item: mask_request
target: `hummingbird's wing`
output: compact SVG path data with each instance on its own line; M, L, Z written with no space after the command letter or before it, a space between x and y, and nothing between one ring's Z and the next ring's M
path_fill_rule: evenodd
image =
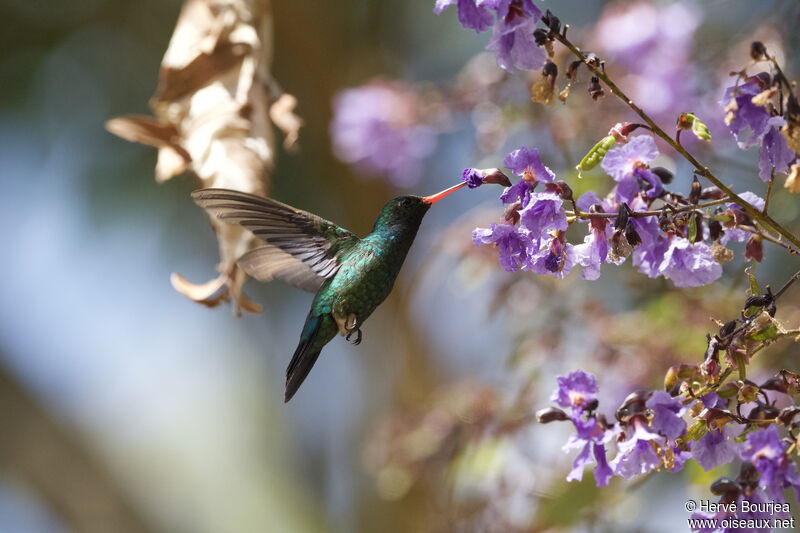
M340 266L337 258L360 240L352 233L318 216L292 207L268 198L231 190L209 188L192 192L192 197L197 204L223 221L240 225L268 244L249 252L238 259L238 264L251 276L262 281L279 279L293 286L315 293L325 280L335 275Z

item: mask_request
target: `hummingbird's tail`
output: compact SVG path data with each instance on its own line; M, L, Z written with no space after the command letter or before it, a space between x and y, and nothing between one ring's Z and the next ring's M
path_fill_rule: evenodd
M307 376L314 365L323 347L336 335L337 327L331 315L309 315L306 319L299 343L287 368L285 402L291 400Z

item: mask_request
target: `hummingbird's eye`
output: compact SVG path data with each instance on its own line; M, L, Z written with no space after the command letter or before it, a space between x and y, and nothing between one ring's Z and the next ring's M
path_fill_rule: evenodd
M411 204L411 199L409 198L402 198L399 203L401 207L406 208L410 206Z

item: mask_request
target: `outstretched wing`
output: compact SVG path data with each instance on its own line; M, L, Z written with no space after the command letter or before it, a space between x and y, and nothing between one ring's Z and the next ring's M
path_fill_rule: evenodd
M322 218L268 198L231 190L210 188L193 191L192 196L196 203L221 220L240 225L265 242L266 246L250 251L239 258L238 263L249 275L262 281L279 279L293 286L315 293L325 280L333 276L340 269L338 258L360 240L352 233Z

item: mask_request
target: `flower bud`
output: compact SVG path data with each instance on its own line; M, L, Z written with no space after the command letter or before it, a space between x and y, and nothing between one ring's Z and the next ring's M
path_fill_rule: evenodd
M545 45L549 39L548 31L542 28L537 28L533 33L534 39L537 46L541 47Z
M484 184L498 184L507 187L513 186L510 180L510 178L497 168L489 168L485 169L478 169L478 173L482 176L482 180Z
M800 413L800 409L796 406L787 406L781 410L777 418L782 424L786 426L790 426L793 422L794 418Z
M577 73L578 68L583 64L583 60L577 60L570 63L567 69L566 74L567 78L573 81L576 81Z
M564 421L569 420L568 415L562 410L558 408L554 407L547 407L540 410L536 412L536 417L538 422L544 424L556 421Z
M634 247L640 245L642 241L640 236L636 230L631 220L629 220L625 228L625 236L629 244Z
M570 201L574 200L572 188L563 180L558 180L556 184L558 188L561 199L566 201Z
M751 43L750 52L751 58L756 61L759 61L768 58L767 50L765 46L762 42L758 41L754 41Z
M714 185L709 187L703 188L701 193L700 198L704 200L716 200L724 198L726 196L724 192Z
M763 259L763 246L762 237L759 235L754 235L748 239L745 248L746 251L745 255L745 259L754 259L758 262L761 262Z
M662 167L654 167L649 170L657 175L664 185L669 184L672 182L674 176L672 172Z
M542 22L547 25L552 33L557 34L560 32L561 24L559 18L550 12L549 7L545 13L542 17Z
M696 176L694 176L688 200L690 204L697 204L700 199L702 191L702 186Z
M727 337L734 332L739 321L735 319L726 323L720 328L719 335L722 339L723 338Z
M593 100L597 100L604 95L604 91L602 87L599 82L599 78L597 76L593 76L588 86L588 91Z
M722 226L720 222L716 220L710 220L708 224L709 230L709 234L712 241L716 241L720 238L723 233Z
M542 69L542 75L554 79L556 78L558 73L558 69L555 63L549 60L545 64Z

